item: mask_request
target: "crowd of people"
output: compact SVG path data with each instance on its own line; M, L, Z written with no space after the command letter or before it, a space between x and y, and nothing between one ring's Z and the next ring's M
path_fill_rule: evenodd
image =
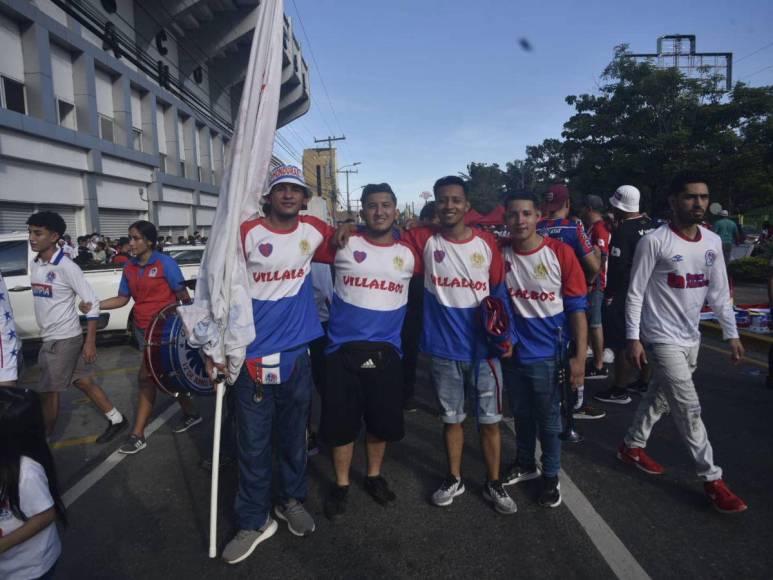
M603 419L605 412L588 404L585 381L607 378L605 349L615 353L611 387L593 395L602 404L630 404L632 394L641 397L632 422L616 449L619 460L655 476L665 469L644 451L652 429L663 415L670 413L692 457L710 504L721 512L740 512L748 506L726 486L706 434L693 379L700 341L699 314L706 300L716 313L735 364L743 357L729 293L722 238L702 226L710 198L707 179L689 172L676 176L668 192L670 220L658 226L640 212L638 189L623 184L608 199L589 195L575 212L565 185L552 186L543 200L528 192L509 192L503 197L507 235L498 236L463 223L470 206L466 182L453 175L436 180L433 201L411 227L397 228L397 197L388 183L365 185L361 198L362 227L347 223L336 229L312 216L299 214L311 194L297 166L274 168L262 200L264 215L241 223L240 236L256 333L237 376L231 376L226 425L240 475L233 507L237 532L221 553L225 563L240 563L278 530L277 517L295 536L311 536L317 525L306 508L308 441L312 392L316 387L321 399L319 438L330 452L334 472L324 504L324 515L334 521L347 511L354 446L364 426L365 492L382 506L395 501L398 494L384 474L387 447L405 436L404 412L413 410L416 366L425 359L441 411L446 469L429 501L442 509L466 493L465 478L482 478L484 497L498 514L511 515L518 510L512 486L534 478L542 481L538 504L549 509L561 505L561 449L567 414L576 419ZM0 401L0 498L0 576L50 576L60 551L54 520L64 517L47 440L55 424L59 393L73 383L97 404L109 423L101 439L108 441L129 427L128 421L88 376L96 354L94 339L98 313L134 301L134 333L141 347L149 324L166 305L190 301L178 265L158 250L160 239L154 225L140 220L129 227L127 260L116 297L96 297L61 245L66 229L59 215L44 211L29 218L30 243L37 254L32 275L36 318L42 330L41 378L31 391L16 389L15 368L3 349ZM139 403L134 425L120 451L132 455L148 446L143 432L152 412L156 391L144 362L138 376ZM483 474L463 475L464 422L475 421L485 466ZM501 425L505 396L514 419L517 452L513 462L503 462ZM181 433L203 421L190 397L178 397L184 415L174 430ZM204 346L207 371L228 374L230 366L216 362ZM89 321L85 342L78 322L75 295ZM274 452L280 476L277 492L272 494ZM565 376L573 395L562 398L561 378Z

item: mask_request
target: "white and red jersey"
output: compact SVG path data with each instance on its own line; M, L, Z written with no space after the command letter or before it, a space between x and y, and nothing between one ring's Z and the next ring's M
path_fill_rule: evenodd
M21 346L20 340L17 335L13 314L7 289L2 273L0 273L0 382L13 381L17 380L17 360Z
M519 341L516 351L519 360L528 363L555 357L556 351L558 328L562 328L564 341L568 342L571 337L566 313L586 310L586 280L581 266L572 248L568 245L553 238L543 237L540 246L526 253L517 252L510 244L501 250L505 262L506 282L514 316L513 322Z
M592 286L592 290L599 290L603 292L606 287L607 267L611 234L607 228L605 222L600 219L591 226L588 232L591 245L599 250L601 258L601 266L598 274L593 281Z
M85 318L89 319L99 319L99 300L90 284L86 280L82 270L66 256L64 251L60 248L55 251L50 262L43 262L38 255L31 265L30 279L31 283L35 316L43 341L59 340L78 336L82 334L79 316L75 303L76 295L84 302L93 304Z
M390 343L401 353L401 332L405 315L410 280L414 274L421 272L421 261L409 245L401 241L394 241L384 244L373 242L361 234L354 234L349 239L346 246L336 249L328 245L328 258L334 258L335 270L335 282L328 329L329 345L325 351L333 352L346 343L364 341Z
M241 223L241 237L249 284L248 290L251 297L256 338L247 349L246 358L251 359L291 350L308 343L323 334L315 304L310 273L310 264L315 253L322 244L334 235L334 230L322 221L311 216L299 216L296 228L286 231L278 231L271 228L264 217Z
M701 310L707 298L721 325L725 339L738 338L720 237L699 225L695 240L686 239L669 224L665 224L641 239L636 247L629 290L626 302L626 334L628 339L635 339L650 343L678 344L685 346L694 346L700 343L699 323Z
M404 232L403 237L422 258L424 273L424 307L421 349L432 355L456 361L471 361L487 357L489 353L479 311L482 300L489 295L498 297L507 303L507 296L504 281L504 265L495 238L489 233L473 228L469 238L461 241L454 241L446 238L435 228L421 227ZM511 337L511 343L515 344L515 337Z

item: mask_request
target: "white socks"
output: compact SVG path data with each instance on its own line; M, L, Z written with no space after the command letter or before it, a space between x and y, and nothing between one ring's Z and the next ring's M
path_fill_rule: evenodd
M123 419L123 415L114 407L109 412L105 413L105 415L111 424L116 424L120 423Z

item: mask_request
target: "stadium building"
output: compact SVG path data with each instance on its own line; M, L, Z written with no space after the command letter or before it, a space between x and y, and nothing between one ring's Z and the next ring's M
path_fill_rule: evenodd
M26 229L25 221L31 213L44 209L57 210L66 220L70 235L97 232L113 237L125 234L128 224L140 218L156 222L162 235L190 235L196 230L208 236L241 95L257 13L259 0L0 0L0 233ZM309 73L289 19L284 17L284 56L278 126L286 125L310 109Z

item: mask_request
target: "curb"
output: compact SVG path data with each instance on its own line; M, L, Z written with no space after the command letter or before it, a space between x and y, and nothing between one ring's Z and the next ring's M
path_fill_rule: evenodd
M772 346L773 346L773 335L765 335L754 333L741 329L739 329L739 334L741 339L745 346L749 346L753 345L762 348L766 350ZM722 333L720 325L714 322L706 321L700 322L700 327L702 331L712 335L718 335L721 339Z

